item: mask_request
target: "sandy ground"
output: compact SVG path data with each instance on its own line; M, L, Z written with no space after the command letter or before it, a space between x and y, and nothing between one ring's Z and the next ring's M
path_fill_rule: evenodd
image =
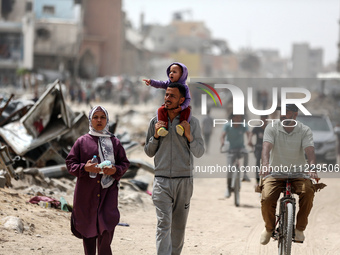
M241 192L241 207L234 207L233 198L225 199L224 194L226 182L224 176L203 177L195 175L194 184L194 190L186 232L185 242L182 254L248 254L267 254L271 255L277 253L277 242L271 241L266 247L259 244L260 234L263 228L263 223L260 211L260 195L254 192L255 179L253 177L250 183L242 183ZM46 209L26 202L32 197L17 189L0 189L0 255L18 254L16 255L39 254L59 255L64 254L83 254L82 241L71 234L69 222L70 218L70 213L54 209ZM292 254L308 255L315 254L340 254L340 199L337 195L340 191L340 184L339 179L329 178L322 181L329 186L320 192L316 193L314 204L309 220L309 224L305 232L306 240L304 244L293 244ZM124 254L128 255L141 254L156 254L155 243L156 216L154 207L148 194L140 192L140 199L138 203L128 203L120 204L121 218L120 222L129 224L129 227L117 226L112 246L113 254ZM219 154L219 140L221 128L216 128L213 135L211 147L208 154L195 161L196 166L208 165L225 164L225 154ZM3 219L7 216L17 216L23 220L25 228L24 233L19 233L13 230L5 229L3 225ZM143 150L139 149L129 156L152 161L145 156ZM72 202L72 193L66 196L68 202ZM250 164L254 164L254 156L250 154ZM153 189L150 183L149 190Z

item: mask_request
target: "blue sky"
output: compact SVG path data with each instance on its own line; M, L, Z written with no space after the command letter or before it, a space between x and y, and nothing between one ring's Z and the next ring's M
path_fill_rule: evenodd
M212 32L213 38L221 38L227 40L231 49L236 51L244 47L250 47L256 49L261 49L265 48L274 49L278 49L282 57L291 57L292 43L302 43L307 42L313 48L324 48L324 64L336 61L338 55L337 44L339 40L339 27L338 23L340 16L340 7L339 0L209 0L173 0L169 1L157 0L123 0L123 9L136 28L139 25L140 13L144 11L146 24L154 23L166 25L171 22L173 12L191 10L191 15L187 13L187 17L196 21L204 21L206 25Z

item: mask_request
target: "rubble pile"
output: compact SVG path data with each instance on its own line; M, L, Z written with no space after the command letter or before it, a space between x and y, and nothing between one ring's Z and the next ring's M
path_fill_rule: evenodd
M76 105L69 104L64 99L61 82L57 81L52 84L48 85L46 90L39 99L35 101L13 97L2 100L0 95L0 236L0 248L8 254L14 254L18 245L12 245L19 238L27 255L34 252L49 254L59 240L64 240L65 235L70 235L69 225L73 203L73 195L76 182L76 178L68 173L65 163L65 159L76 139L82 135L88 132L88 118L86 114L89 105ZM152 206L151 193L154 170L151 160L147 159L142 145L145 141L145 134L151 117L149 113L142 113L144 109L119 111L110 105L111 114L119 112L115 122L110 124L110 129L119 139L124 147L131 165L126 173L120 181L119 202L118 206L122 216L119 225L128 227L132 224L123 216L127 212L133 213L139 210L149 211ZM77 254L69 250L68 254Z
M28 174L33 171L37 171L41 173L46 177L53 178L69 177L65 164L65 159L76 139L82 135L88 132L88 118L84 112L74 112L64 99L62 85L57 79L53 84L48 85L46 90L40 98L35 102L28 100L21 100L11 101L12 96L6 101L0 103L0 110L1 114L0 119L0 169L7 170L0 172L0 188L5 186L12 187L12 179L18 180L18 174L16 170L19 167L26 169L23 173ZM120 140L127 153L128 154L135 149L141 146L145 136L145 126L147 126L149 118L141 117L133 111L128 111L123 117L121 121L122 125L131 126L139 130L134 130L134 137L138 138L139 142L132 140L128 132L116 135ZM130 159L131 165L126 174L123 178L133 178L136 174L139 168L143 168L153 174L153 166L147 162L140 159ZM115 133L118 121L118 115L115 123L110 123L111 132ZM133 118L134 125L130 124Z

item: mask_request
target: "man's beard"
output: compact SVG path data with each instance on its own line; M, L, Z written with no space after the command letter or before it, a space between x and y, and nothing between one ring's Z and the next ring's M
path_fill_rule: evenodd
M285 126L291 126L289 125L296 123L290 119L286 118L280 118L281 123L284 123Z
M179 107L176 107L172 108L164 108L167 110L173 110L178 108Z
M177 104L177 106L172 108L168 108L168 107L165 103L165 109L168 110L173 110L178 108L179 104Z

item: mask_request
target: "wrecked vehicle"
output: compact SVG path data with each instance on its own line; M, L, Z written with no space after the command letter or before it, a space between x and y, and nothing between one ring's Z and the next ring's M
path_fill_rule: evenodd
M6 117L6 124L0 127L0 143L8 148L10 158L15 158L11 162L1 164L6 161L0 152L0 164L10 172L10 167L36 168L47 177L71 177L66 170L65 159L77 138L88 132L89 125L87 116L82 112L74 112L65 102L62 90L62 85L57 79L54 83L49 85L47 89L34 105L26 104L26 113L19 118L11 121ZM153 166L150 164L141 160L130 159L131 165L129 169L123 177L128 178L133 177L137 172L139 168L143 168L153 174ZM139 146L139 143L131 141L126 133L122 135L117 135L126 151L127 154ZM13 172L11 175L14 178Z

